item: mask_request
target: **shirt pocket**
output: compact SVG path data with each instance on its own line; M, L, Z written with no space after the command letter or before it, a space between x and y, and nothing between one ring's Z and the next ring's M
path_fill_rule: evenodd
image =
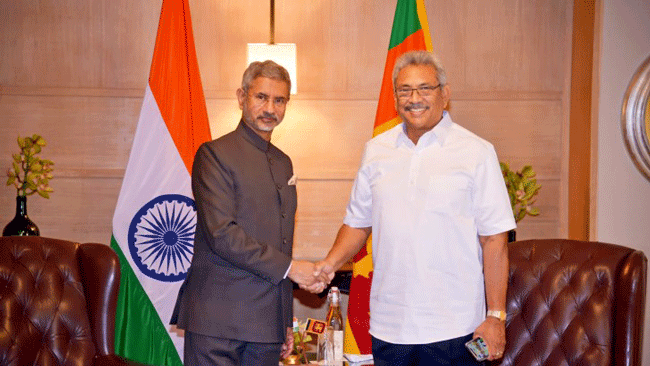
M427 211L443 213L457 213L468 212L470 208L470 183L468 178L460 175L438 175L430 177L426 198L425 207Z

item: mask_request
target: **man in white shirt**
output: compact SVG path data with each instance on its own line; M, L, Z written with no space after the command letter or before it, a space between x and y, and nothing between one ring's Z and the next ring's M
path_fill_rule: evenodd
M393 74L395 105L403 123L367 142L361 165L355 181L343 224L327 257L318 267L331 274L362 248L371 232L373 236L372 252L374 269L370 301L370 331L375 365L467 365L478 364L464 346L465 342L480 336L488 346L490 360L501 358L505 345L505 303L508 269L507 232L516 226L495 151L491 144L453 122L445 109L451 97L444 69L431 52L413 51L397 59Z

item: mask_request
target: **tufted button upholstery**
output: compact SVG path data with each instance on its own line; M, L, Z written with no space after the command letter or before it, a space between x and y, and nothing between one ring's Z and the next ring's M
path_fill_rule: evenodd
M111 248L102 244L80 244L61 240L38 237L0 237L0 365L138 365L113 354L115 308L119 289L120 269L117 256Z
M492 365L514 366L539 365L641 365L641 351L645 302L647 259L642 252L611 244L566 240L529 240L509 244L510 271L507 297L506 346L503 358Z

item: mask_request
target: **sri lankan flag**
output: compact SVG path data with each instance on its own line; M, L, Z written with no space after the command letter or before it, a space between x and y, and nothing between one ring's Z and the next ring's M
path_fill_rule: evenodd
M400 123L400 119L394 107L392 73L395 62L403 53L414 50L433 51L424 3L424 0L398 0L396 8L377 110L373 132L373 137L390 129ZM369 333L369 301L372 277L371 238L369 238L364 248L354 257L353 274L351 284L345 333L345 353L358 354L371 354L371 341Z

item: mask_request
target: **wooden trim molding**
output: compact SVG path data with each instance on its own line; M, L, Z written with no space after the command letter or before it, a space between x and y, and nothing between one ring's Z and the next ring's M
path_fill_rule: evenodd
M589 240L590 206L590 185L591 181L590 170L591 159L592 85L593 57L595 24L595 0L575 0L573 14L573 30L570 99L569 156L568 187L568 239Z

